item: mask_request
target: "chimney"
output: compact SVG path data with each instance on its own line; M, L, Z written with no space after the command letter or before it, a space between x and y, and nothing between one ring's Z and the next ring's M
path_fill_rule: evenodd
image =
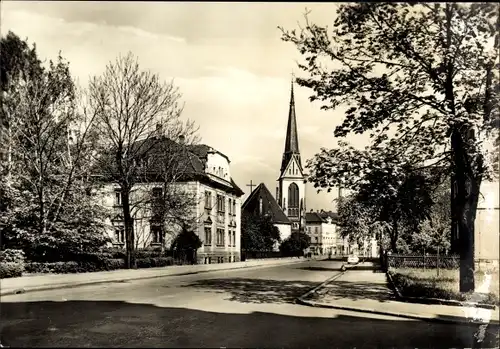
M180 135L179 138L179 142L180 144L184 144L185 142L185 137L184 135Z

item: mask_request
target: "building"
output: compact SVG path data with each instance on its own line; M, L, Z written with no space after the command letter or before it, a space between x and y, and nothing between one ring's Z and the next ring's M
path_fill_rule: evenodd
M230 162L227 156L207 145L184 145L182 138L177 142L158 136L162 139L155 138L156 144L152 147L147 159L142 159L145 164L153 163L148 169L147 175L141 177L131 192L131 201L137 208L132 210L136 248L155 246L169 248L172 241L182 228L182 225L188 225L199 237L203 243L197 252L198 263L209 263L232 262L240 260L240 245L241 197L243 193L231 177ZM112 213L107 221L110 237L114 246L125 247L125 232L123 220L121 194L118 185L110 183L103 188L103 204L110 208ZM155 176L156 166L161 166L155 159L156 151L162 146L177 147L183 149L177 153L176 163L168 166L182 167L182 174L165 189L163 182L159 182ZM171 200L186 200L178 205L184 204L187 209L177 214L184 217L176 217L174 213L164 219L155 211L158 198L164 198L167 191L174 194ZM145 200L148 196L152 200Z
M280 170L280 174L276 191L277 202L292 224L292 232L301 231L305 231L306 193L306 176L303 169L300 156L294 98L293 83L292 81L291 90L291 94L285 144Z
M347 253L348 249L347 239L341 238L337 231L337 223L338 215L334 212L321 210L315 212L312 210L306 213L306 233L311 237L311 252L314 254L342 255Z
M264 183L260 183L251 193L242 206L242 216L249 215L268 215L270 216L274 226L276 226L280 232L281 242L291 235L291 229L292 223L279 206L276 200L268 189ZM275 246L275 250L278 250L279 246Z
M479 266L488 265L493 265L498 267L500 251L499 246L500 231L499 224L500 217L499 190L499 181L492 182L482 182L480 189L480 195L476 212L475 227L475 259Z

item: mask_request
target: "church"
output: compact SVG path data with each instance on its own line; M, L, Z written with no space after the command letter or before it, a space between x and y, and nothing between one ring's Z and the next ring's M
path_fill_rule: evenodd
M262 183L257 186L250 194L242 206L242 215L259 214L270 214L273 219L273 223L280 231L281 239L284 240L293 233L300 231L307 232L306 227L306 183L307 177L303 169L300 155L294 97L293 82L292 83L285 143L279 174L278 183L276 189L276 197L274 198L267 187Z

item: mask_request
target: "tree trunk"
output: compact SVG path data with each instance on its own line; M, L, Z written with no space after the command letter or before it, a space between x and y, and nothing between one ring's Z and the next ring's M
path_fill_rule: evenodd
M455 174L451 174L451 198L450 196L451 201L450 206L451 204L451 227L450 248L451 252L458 254L460 250L459 245L458 217L457 213L457 209L458 205L455 204L457 198L456 179Z
M126 268L130 270L133 266L135 261L134 258L134 238L133 219L130 212L130 190L127 185L123 185L121 191L123 212L125 232L126 238Z
M396 220L393 220L392 225L393 225L392 229L389 233L391 245L391 249L393 253L396 253L397 251L398 230L398 224Z
M455 168L456 184L456 197L453 204L456 210L456 221L451 223L457 225L459 241L458 245L458 249L460 256L460 292L465 292L474 291L475 287L474 278L474 226L481 182L482 162L481 156L479 153L478 166L477 170L478 175L474 175L471 162L472 162L471 155L467 154L464 143L464 131L460 132L456 127L452 133L452 141L453 157Z

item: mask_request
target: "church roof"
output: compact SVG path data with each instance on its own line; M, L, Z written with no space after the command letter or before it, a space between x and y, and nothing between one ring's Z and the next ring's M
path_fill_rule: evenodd
M267 213L271 215L273 223L278 224L291 224L291 222L280 207L273 196L265 185L264 183L260 183L249 196L243 204L242 207L242 214L259 214L259 205L260 207L259 199L262 198L262 210L265 215Z
M290 101L288 121L286 135L285 145L280 172L282 173L285 169L294 154L297 156L298 165L302 168L300 157L299 145L298 140L297 123L295 111L294 95L293 86L293 82L292 80L291 91L291 96Z

